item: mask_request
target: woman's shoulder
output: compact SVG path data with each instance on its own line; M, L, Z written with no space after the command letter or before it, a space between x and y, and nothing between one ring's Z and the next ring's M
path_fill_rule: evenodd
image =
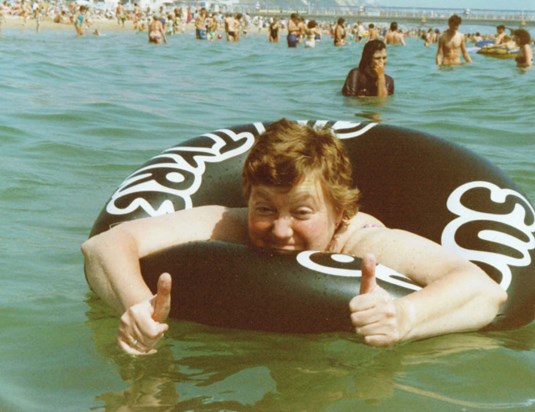
M372 226L377 227L377 226L384 227L385 225L377 218L367 213L359 211L356 215L351 218L349 222L348 227L356 227L354 228L363 227L368 227Z
M373 216L359 211L335 236L335 240L334 244L335 252L350 253L348 254L359 255L362 245L366 242L368 238L379 230L386 228L384 224L378 219Z
M356 67L351 68L347 75L348 80L349 79L353 78L353 80L358 81L362 80L362 79L365 75L360 71L358 66Z

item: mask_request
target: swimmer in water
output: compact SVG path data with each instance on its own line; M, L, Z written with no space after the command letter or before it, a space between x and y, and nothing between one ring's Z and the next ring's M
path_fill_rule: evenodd
M524 29L518 29L513 32L514 39L519 47L519 51L515 59L517 67L523 68L527 68L532 66L533 62L533 52L530 45L531 41L531 37L528 31Z
M448 21L448 28L440 37L438 43L437 51L435 59L437 65L442 66L447 66L460 65L461 63L460 56L461 52L466 63L471 63L471 58L468 53L465 43L465 35L458 31L462 20L458 15L452 15Z

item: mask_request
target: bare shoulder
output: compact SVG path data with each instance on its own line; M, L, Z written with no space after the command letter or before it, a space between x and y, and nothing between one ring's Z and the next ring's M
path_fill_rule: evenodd
M375 219L371 218L365 218L361 221L355 220L355 224L349 225L346 231L341 235L339 252L361 257L368 253L374 254L379 263L405 274L418 283L424 285L428 284L456 268L465 267L470 267L470 270L476 270L475 266L430 240L416 234L400 229L387 228Z
M367 229L385 228L384 224L378 219L371 215L361 212L360 212L352 218L350 222L341 229L335 236L335 251L338 252L346 253L357 256L361 256L367 251L361 252L366 248L362 246L367 236L371 232Z
M433 248L438 245L431 241L413 233L400 229L387 227L379 220L373 216L359 213L360 218L354 218L346 228L340 233L338 245L341 246L341 252L351 254L360 257L367 253L371 253L375 254L379 261L386 259L389 260L389 256L395 255L404 249L408 249L415 250L421 248L429 249L430 245Z

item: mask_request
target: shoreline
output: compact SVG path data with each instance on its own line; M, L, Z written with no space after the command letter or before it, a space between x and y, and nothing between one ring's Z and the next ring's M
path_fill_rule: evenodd
M90 26L85 28L85 33L90 34L97 28L101 33L110 32L135 32L131 21L127 21L124 26L118 24L115 19L92 18L90 22ZM2 30L8 29L29 30L36 30L37 24L35 18L31 17L24 21L22 17L18 16L5 16L4 21L0 26ZM55 23L51 17L45 16L40 18L39 25L39 31L46 31L50 30L65 31L71 30L75 33L74 23L67 22Z
M39 23L39 30L37 30L37 23L34 17L30 16L25 22L21 16L7 15L0 25L0 35L5 30L36 31L71 31L76 34L75 26L66 18L67 22L55 22L52 16L41 16ZM98 35L108 33L146 33L146 29L142 30L135 29L133 21L127 19L124 25L119 24L115 18L111 19L100 16L90 16L90 25L84 29L84 35ZM194 21L186 24L182 24L178 33L186 33L190 34L195 32ZM260 30L251 27L248 31L248 35L266 35L267 29L264 27ZM433 20L419 25L419 29L434 27L439 24L439 20ZM387 25L387 19L381 18L376 18L375 23L381 25ZM398 19L400 22L418 25L416 21L411 21L403 19ZM319 18L319 16L311 16L311 18ZM284 35L284 28L281 33ZM221 32L221 27L217 32ZM481 21L477 23L483 24ZM98 29L98 33L94 32Z

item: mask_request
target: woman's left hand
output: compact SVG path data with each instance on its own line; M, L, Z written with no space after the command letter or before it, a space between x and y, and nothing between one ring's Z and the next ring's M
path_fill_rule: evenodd
M362 258L362 276L359 296L355 296L350 302L351 322L357 334L363 337L365 342L372 346L391 346L401 341L403 337L403 333L401 329L401 309L396 301L382 288L376 283L375 271L376 261L373 255L368 254Z

